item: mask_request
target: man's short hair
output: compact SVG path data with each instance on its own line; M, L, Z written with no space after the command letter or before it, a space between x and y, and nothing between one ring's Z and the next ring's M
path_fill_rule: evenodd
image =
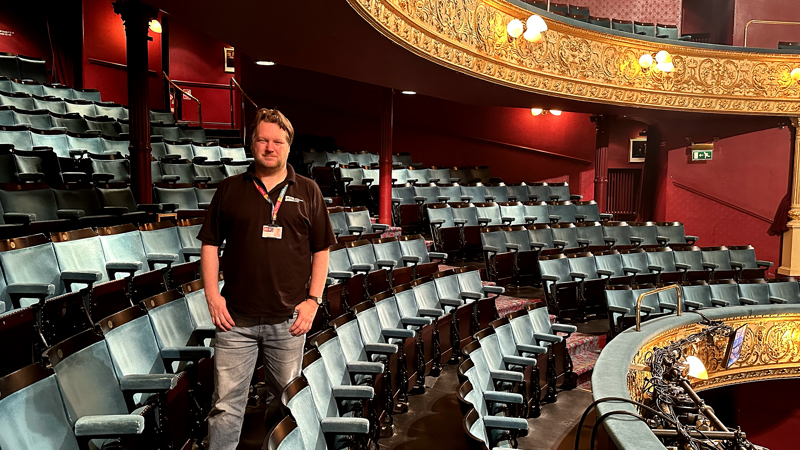
M287 133L287 144L291 145L293 140L294 130L290 122L279 110L275 109L261 108L257 112L251 126L251 142L255 142L256 138L256 131L260 122L273 123L277 125Z

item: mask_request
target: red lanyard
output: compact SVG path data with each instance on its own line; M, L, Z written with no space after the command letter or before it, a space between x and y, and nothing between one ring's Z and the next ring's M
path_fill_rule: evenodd
M265 189L254 179L253 181L255 186L259 192L270 204L272 206L271 223L273 226L276 222L278 212L282 204L285 195L288 188L288 183L284 186L280 192L276 203L274 205Z

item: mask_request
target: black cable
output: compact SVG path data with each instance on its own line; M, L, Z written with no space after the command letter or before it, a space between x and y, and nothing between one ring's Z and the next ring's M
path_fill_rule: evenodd
M597 421L593 427L591 437L591 444L590 449L594 450L594 444L597 430L599 425L608 417L614 415L625 415L630 416L647 423L645 418L639 415L632 413L628 411L611 411L600 416Z
M661 417L677 426L677 420L668 416L662 412L652 408L640 402L635 401L631 399L619 397L605 397L595 401L585 409L579 422L578 429L576 435L575 450L579 450L579 446L581 431L584 422L591 410L598 404L603 402L614 401L625 402L639 406Z

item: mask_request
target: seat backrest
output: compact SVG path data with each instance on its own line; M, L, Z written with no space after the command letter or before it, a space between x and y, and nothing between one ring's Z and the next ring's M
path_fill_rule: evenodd
M534 331L547 334L554 334L547 307L543 305L538 307L528 309L528 317L530 320Z
M161 124L163 125L151 125L151 133L154 135L158 135L162 137L166 141L180 141L180 132L177 126L171 125Z
M209 327L214 326L205 298L203 280L199 279L182 285L180 290L185 296L193 323L200 327ZM225 281L219 281L219 290L221 291Z
M429 183L430 175L430 169L425 168L416 169L412 167L408 169L408 179L413 179L417 180L413 183L424 184Z
M405 265L402 259L403 256L399 241L396 237L391 237L387 238L377 238L372 240L372 245L375 256L377 260L389 260L394 261L398 264L394 267L402 267Z
M101 102L101 95L99 91L95 89L74 89L74 96L75 100L80 99L92 102Z
M53 131L43 130L33 130L31 133L31 138L33 146L42 146L51 147L58 156L64 158L70 158L69 149L70 149L66 133L64 132L52 130Z
M544 244L543 249L552 249L554 248L552 231L549 225L545 224L533 224L526 227L528 231L529 242L532 242Z
M706 307L712 307L711 298L711 291L709 285L703 280L682 283L681 286L682 297L684 301L690 301L699 303Z
M330 247L328 270L329 272L336 271L350 271L351 263L346 249L343 244L335 244Z
M679 37L678 29L676 25L660 24L656 24L656 36L665 38L670 39L678 39Z
M764 279L755 279L753 280L740 280L738 287L739 291L739 296L742 298L747 298L755 301L759 304L766 305L770 305L769 296L769 285ZM734 303L735 305L739 303Z
M487 193L487 187L480 184L475 185L461 185L461 195L471 197L468 201L479 202L485 202Z
M615 221L611 222L607 222L603 223L603 232L606 237L616 238L614 245L619 245L626 246L631 245L631 228L625 221Z
M16 150L31 150L33 145L30 131L25 126L0 126L0 144L12 144Z
M460 201L461 197L461 186L456 183L446 185L442 184L439 184L439 195L443 197L448 197L447 201L452 202L456 202Z
M160 348L189 346L199 344L195 340L194 333L195 325L192 320L186 300L181 293L174 289L146 299L142 303L147 309Z
M557 202L547 202L548 206L548 211L549 215L555 215L560 216L558 222L565 223L565 222L569 223L576 222L575 213L575 206L569 201L559 201Z
M549 256L540 258L539 263L541 274L554 276L558 279L555 283L571 282L572 280L570 276L570 265L566 255L561 254ZM548 287L555 282L552 281L545 281Z
M652 37L656 37L656 29L655 24L652 23L634 22L634 33L641 35Z
M314 408L318 417L324 418L335 417L339 417L339 411L333 395L333 387L331 384L329 373L323 357L317 349L311 349L304 355L302 373L307 380L313 394ZM310 353L314 357L309 357ZM308 414L307 410L304 414Z
M495 202L505 202L509 201L508 192L508 188L505 184L501 184L485 185L486 195L493 197ZM517 201L522 201L521 199Z
M0 95L0 105L8 106L12 106L19 109L26 110L33 110L34 108L33 98L29 94L21 93L13 93L7 92Z
M64 101L60 99L44 99L34 98L34 105L35 109L39 109L46 110L52 113L62 114L66 114L66 106Z
M573 253L568 255L569 267L572 272L580 272L588 275L587 279L596 279L601 277L597 272L598 267L596 266L594 255L590 252L580 252L578 253Z
M426 208L425 208L429 222L433 225L434 221L443 220L442 225L436 225L436 227L447 228L455 227L453 213L453 209L447 203L436 203L432 204L428 204Z
M413 288L409 283L405 285L399 286L394 288L394 297L397 304L397 307L401 317L418 317L419 306L414 293Z
M519 245L519 251L531 251L530 241L531 242L528 230L525 226L515 225L516 226L503 227L503 231L505 242Z
M344 186L347 188L350 185L361 185L363 177L363 168L353 168L341 167L336 169L339 173L340 178L350 178L353 180Z
M479 270L468 270L470 271L459 272L457 275L460 288L462 292L469 292L483 294L483 287Z
M297 445L290 445L284 446L283 443L288 441L292 435L297 436L295 432L289 433L279 447L282 450L326 450L327 448L325 437L320 426L320 419L318 414L314 397L311 389L304 376L296 379L290 384L291 388L287 389L286 392L292 392L292 396L283 402L297 422L297 426L296 430L300 431L301 442L297 442ZM296 442L298 437L293 437L291 440Z
M597 222L588 221L576 224L578 238L589 240L591 245L605 245L604 234L604 228L599 221Z
M344 352L338 335L338 331L332 328L328 328L314 338L312 343L319 351L325 363L325 367L332 386L351 385L350 373L347 367L349 361Z
M180 159L192 160L195 156L192 148L192 143L182 142L177 142L165 141L165 147L168 154L175 154L180 155Z
M469 180L473 180L477 179L482 183L488 183L492 179L491 174L489 166L481 166L479 167L472 167L468 169ZM498 201L504 201L502 200L495 200Z
M95 106L98 115L110 117L116 119L128 119L128 114L126 110L122 105L113 103L112 101L107 103L97 103Z
M500 348L502 355L507 356L517 356L519 353L516 346L516 342L513 329L508 318L506 317L493 321L491 325L495 331L498 339L498 344Z
M336 207L328 209L328 214L331 225L333 230L336 235L350 235L349 229L347 224L347 220L345 216L344 209L340 207Z
M439 298L454 299L461 299L460 295L461 291L458 281L458 278L456 273L452 271L445 271L443 272L437 272L434 276L434 282Z
M130 180L130 164L128 159L121 158L119 159L103 159L91 158L92 172L95 173L104 173L114 175L110 182L123 182L128 183Z
M754 269L758 267L756 260L755 249L749 245L743 246L732 246L728 247L730 261L735 261L743 264L743 268L750 269Z
M547 183L550 191L550 195L548 200L563 201L570 201L570 193L569 186L567 182L561 182L557 183Z
M143 245L146 253L169 253L178 255L178 262L183 262L183 253L177 226L171 222L165 222L161 222L144 224L140 225L140 232Z
M605 297L607 306L611 307L612 306L627 308L630 314L634 313L632 306L635 305L635 300L633 297L633 292L631 287L626 285L620 285L618 286L607 286L605 290ZM608 310L614 324L615 322L616 324L617 318L622 314Z
M119 206L126 207L130 213L137 210L137 205L131 189L128 187L112 187L106 188L96 187L97 194L100 201L103 206Z
M67 137L69 148L76 149L85 149L89 152L95 154L101 154L105 153L105 146L103 140L97 135L68 133Z
M188 126L182 125L178 127L179 135L180 139L189 139L193 142L198 143L203 143L207 142L206 134L204 128L199 126Z
M142 263L141 269L137 270L135 274L139 274L149 270L149 266L144 247L139 230L129 224L112 227L99 227L98 230L105 260L108 261L131 262L138 261Z
M509 251L507 247L504 232L501 227L492 227L482 228L480 233L481 243L484 248L488 246L495 247L498 251L498 253L504 253Z
M643 240L642 245L658 245L658 231L654 222L627 222L631 227L631 235L642 238Z
M392 198L395 199L400 198L400 205L412 205L416 203L414 199L415 195L413 186L406 186L396 187L392 187Z
M645 250L648 265L654 265L663 267L665 272L674 272L677 270L675 264L677 262L675 254L671 248L649 248Z
M701 247L702 257L702 261L717 264L719 265L718 270L731 270L730 257L727 247L723 246L718 247Z
M679 244L686 244L684 225L679 222L657 222L656 227L658 236L665 236L668 240L668 245Z
M506 366L503 361L503 357L502 350L498 341L498 337L492 328L488 328L477 333L478 340L482 349L484 350L484 356L489 366L493 370L505 370Z
M528 199L538 201L543 201L545 202L550 201L550 190L546 182L540 182L538 183L533 183L527 184L527 189Z
M32 128L40 130L48 130L53 127L53 123L49 111L45 110L26 110L16 109L14 112L14 116L17 123L22 124L29 124Z
M611 29L627 32L633 33L634 28L633 27L633 22L629 20L612 19L611 24Z
M429 170L429 180L434 183L449 183L451 178L450 173L450 169L444 168L439 168L431 167Z
M2 52L0 55L0 76L6 77L10 79L21 79L18 63L17 57L14 53L6 52Z
M639 295L652 290L656 287L648 284L649 285L636 285L632 291L630 311L634 315L637 300L638 300ZM661 312L660 302L663 298L659 293L645 296L642 300L641 305L653 308L655 313ZM675 299L675 291L671 290L673 297L665 297ZM673 300L671 303L675 304L677 300Z
M371 265L373 270L377 270L376 258L370 242L366 240L360 240L353 242L349 242L345 244L349 260L353 265L358 264L366 264Z
M510 217L514 219L511 225L524 225L526 224L524 207L521 202L508 202L504 203L498 203L501 217Z
M173 162L169 162L162 160L161 164L161 168L163 175L177 175L179 178L178 183L194 183L194 166L189 160L181 160Z
M739 305L739 293L738 284L729 278L725 280L716 280L709 283L712 299L716 299L728 301L731 306L735 306Z
M599 211L597 203L593 199L588 201L580 201L574 202L575 206L575 214L584 215L585 217L584 221L600 221Z
M365 233L369 233L373 232L368 209L365 207L353 207L351 208L345 209L345 214L348 226L356 226L363 227Z
M536 217L535 223L540 223L544 224L549 223L549 214L547 205L545 202L535 201L525 201L523 204L524 216Z
M595 254L595 265L598 270L609 270L613 272L613 276L623 276L627 275L623 271L623 260L621 254L616 250L609 250L601 252Z
M420 186L414 186L415 196L425 197L424 204L435 203L439 202L438 198L440 195L439 191L439 187L431 184L432 185Z
M571 223L558 223L551 225L552 234L554 240L558 240L566 242L566 248L578 248L578 227Z
M88 228L67 232L51 232L51 238L60 271L90 271L99 273L101 278L97 282L104 282L109 280L105 266L106 262L99 236L96 231ZM81 289L87 285L75 284L72 291Z
M210 144L202 145L195 143L191 144L193 156L207 157L207 161L220 161L221 155L220 146L216 144Z
M404 168L400 169L392 169L391 176L393 180L393 184L403 184L407 182L408 177L408 173L407 169Z
M790 304L796 304L800 303L800 286L794 278L785 279L769 280L769 296L786 300Z
M74 91L70 86L56 85L49 86L47 85L42 85L43 96L54 97L61 99L74 99Z
M674 262L677 263L688 264L691 268L688 270L697 271L703 271L703 257L701 248L694 246L674 250L673 254L674 256Z
M61 279L60 272L53 246L43 234L36 235L0 242L0 262L3 268L7 285L23 283L53 285L55 289L54 294L47 298L65 293L64 285ZM6 287L0 297L6 304L10 304L9 296ZM21 305L25 307L33 303L33 300L22 299Z
M647 253L642 249L639 248L635 249L624 250L620 251L624 267L629 267L639 269L641 274L646 274L650 272L647 261Z
M94 117L98 116L98 114L94 103L89 101L78 98L82 95L78 93L80 91L75 91L75 100L65 100L65 105L67 113L75 113L79 114L83 116Z
M201 164L193 164L194 171L194 175L198 177L208 177L211 179L206 183L213 184L217 184L223 181L226 177L223 164L221 163L210 163L206 162Z
M420 279L411 283L413 287L413 291L419 308L438 309L442 309L439 303L438 293L433 279Z
M398 305L397 304L396 297L393 295L384 296L380 294L375 297L375 303L382 328L406 328L404 324L402 323Z
M185 219L180 220L178 224L178 230L181 246L184 248L198 248L202 247L202 242L196 238L204 222L204 217L197 217L199 218Z
M175 118L172 112L168 111L150 110L149 113L151 122L161 122L165 124L175 124Z
M174 203L178 205L178 209L187 210L194 210L199 209L195 192L193 187L171 188L154 187L154 191L156 198L159 203Z
M430 261L426 243L424 239L421 235L402 236L400 240L400 245L403 255L412 256L417 256L421 258L420 263L429 263Z
M53 192L55 196L58 209L72 209L83 210L86 216L94 216L102 214L102 206L94 188L86 187L87 188L69 189L54 189Z
M79 447L61 399L61 393L53 371L37 363L25 367L18 372L0 378L0 414L4 418L0 423L0 447L11 449L35 448L42 449L78 450ZM30 418L37 418L33 422Z
M230 158L234 161L246 161L247 159L246 151L244 147L240 145L231 146L227 146L221 145L219 148L220 154L220 158Z
M103 338L95 334L93 330L87 330L49 349L47 355L54 369L62 393L62 397L70 422L73 426L78 419L85 416L128 414L128 408L120 388L111 357Z
M119 153L125 156L130 156L130 143L128 139L123 137L105 136L105 135L101 137L104 148L104 153Z
M495 225L502 225L502 222L500 208L498 204L494 202L488 202L484 203L475 203L476 210L479 218L488 218L489 220L488 224L486 224L490 226Z

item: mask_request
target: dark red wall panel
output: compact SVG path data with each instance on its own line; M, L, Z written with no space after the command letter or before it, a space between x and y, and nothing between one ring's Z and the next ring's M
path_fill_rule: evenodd
M800 21L800 10L797 6L797 2L793 0L761 0L759 1L736 1L734 11L733 45L743 45L745 27L748 21L756 19L761 20L786 21ZM800 25L753 24L749 26L747 47L777 48L778 41L787 41L796 42L800 33Z
M0 51L26 55L46 59L48 68L52 67L52 56L49 42L47 38L47 30L45 18L40 7L39 14L32 13L30 5L25 2L4 2L2 13L0 13L0 30L14 33L10 35L0 35Z

